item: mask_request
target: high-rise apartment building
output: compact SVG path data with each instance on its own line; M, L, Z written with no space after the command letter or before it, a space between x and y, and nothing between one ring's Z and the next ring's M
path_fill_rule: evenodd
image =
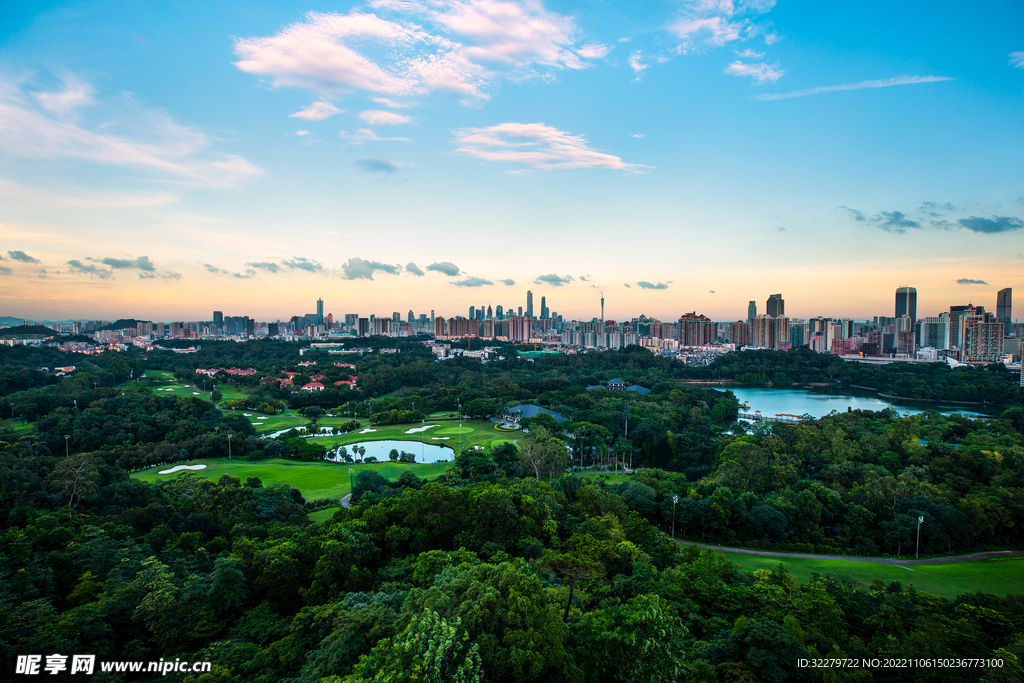
M984 315L984 306L966 305L956 305L950 306L950 310L951 344L962 350L965 344L964 331L964 318L968 315Z
M939 316L933 317L926 317L921 320L920 329L920 346L934 348L938 350L944 350L951 348L951 336L950 313L943 312Z
M678 340L682 346L701 346L714 344L716 326L714 322L705 316L692 312L681 316L677 323Z
M772 294L767 301L766 306L766 311L767 315L774 318L783 317L785 314L785 305L781 294Z
M895 298L895 317L898 318L905 315L909 316L912 322L917 322L917 291L915 287L902 286L897 288Z
M528 290L527 294L526 307L526 316L533 317L533 296L532 291Z
M1012 321L1012 288L1006 288L997 292L996 317L1004 326L1004 335L1009 336L1011 331Z
M745 321L736 321L729 324L727 340L730 344L735 344L737 348L750 345L751 341L751 326L749 322Z
M511 316L509 319L509 339L514 342L528 342L532 335L532 331L533 317L528 316Z
M361 317L357 319L356 329L358 337L365 337L370 336L371 331L370 324L370 318Z
M392 313L391 322L396 323L401 323L401 314L397 311Z
M447 331L444 317L439 316L434 319L434 332L435 336L439 337L446 336Z
M963 319L963 330L964 342L962 354L964 362L987 363L996 362L1002 353L1003 323L995 318L992 314L966 314Z

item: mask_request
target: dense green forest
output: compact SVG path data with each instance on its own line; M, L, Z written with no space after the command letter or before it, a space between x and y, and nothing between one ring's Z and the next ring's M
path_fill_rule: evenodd
M691 368L640 349L523 360L436 359L418 342L371 339L360 346L397 348L399 353L334 356L279 342L213 343L192 354L135 351L87 357L42 348L0 347L0 388L17 419L0 421L0 650L5 668L21 653L93 653L106 660L190 659L212 661L211 673L167 676L166 681L581 681L1020 680L1024 673L1024 596L968 593L951 600L916 590L911 582L867 585L825 575L800 583L782 567L748 574L711 552L674 544L668 534L729 545L855 555L911 555L920 514L922 555L1024 547L1024 410L1013 406L989 421L930 413L904 419L893 411L840 413L790 426L745 427L735 421L737 402L730 392L687 386L684 380L751 362L779 366L773 355L731 354L709 369ZM470 416L496 416L523 402L544 405L567 419L523 419L529 430L517 443L460 455L445 474L429 482L408 471L392 482L367 469L355 478L352 504L318 526L307 516L316 506L293 487L225 476L214 482L189 473L153 486L128 476L146 466L226 455L228 436L238 459L322 459L325 449L294 434L260 439L248 419L200 397L159 395L142 376L145 370L166 370L193 382L199 368L257 368L255 376L216 375L217 383L245 393L244 404L302 412L312 419L327 411L384 424L392 414L459 410ZM1001 669L810 669L798 663L818 657L996 657ZM358 384L311 394L279 386L285 372L325 375L324 385L355 375ZM624 482L570 473L567 468L608 462L613 458L642 468ZM650 394L585 388L615 377L652 389ZM968 380L1009 382L996 371L973 370ZM61 379L42 368L76 364L78 371Z

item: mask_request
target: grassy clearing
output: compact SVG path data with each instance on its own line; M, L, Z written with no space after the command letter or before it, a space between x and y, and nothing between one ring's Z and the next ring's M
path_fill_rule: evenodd
M1001 595L1024 592L1023 562L991 562L986 560L934 565L916 565L907 568L891 565L864 562L782 558L755 556L738 553L720 552L722 556L736 564L746 571L775 568L780 562L801 582L807 581L812 573L851 578L867 586L877 578L887 583L897 579L905 587L913 584L917 590L924 591L947 598L953 598L963 593L980 591Z
M343 445L374 440L422 441L428 444L450 446L457 449L459 442L459 430L458 423L428 421L423 424L410 424L369 427L374 432L360 433L363 429L343 435L327 437L319 437L312 440L330 448L339 444ZM519 432L500 432L494 429L495 424L485 420L468 420L463 422L461 442L462 448L466 450L473 446L487 447L517 440L523 434ZM432 424L439 425L426 430L407 433L410 429ZM321 421L322 426L330 426L329 421ZM444 436L448 439L435 439Z
M321 524L331 519L336 511L340 509L340 507L332 507L319 510L308 514L308 518L312 521L318 524Z
M350 492L350 468L355 469L355 474L366 469L375 470L388 480L394 481L405 469L411 469L418 477L426 479L441 475L450 464L387 463L350 464L321 462L304 463L278 459L255 461L220 459L195 459L182 464L206 464L206 469L193 471L198 475L215 481L225 474L244 480L251 477L259 478L263 483L284 482L300 490L307 500L326 498L341 498ZM161 475L158 471L170 468L166 465L152 468L133 474L133 478L149 482L170 480L190 470L181 470L171 474Z

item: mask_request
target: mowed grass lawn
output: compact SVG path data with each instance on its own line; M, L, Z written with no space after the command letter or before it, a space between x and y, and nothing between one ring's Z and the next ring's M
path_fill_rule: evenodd
M799 581L806 582L812 573L851 578L867 586L877 578L886 583L897 580L905 587L913 584L916 589L952 599L962 593L979 591L1001 595L1024 592L1024 560L989 561L985 560L957 563L930 565L915 565L907 568L891 565L852 561L839 561L767 557L725 552L718 553L750 573L760 569L773 569L781 562Z
M147 380L146 384L158 395L193 396L208 400L213 389L214 381L202 375L196 375L196 379L184 382L176 379L172 373L166 371L152 370L146 370L144 376ZM246 394L223 382L218 388L224 400L229 399L242 398ZM204 390L204 379L208 390Z
M176 464L207 464L204 470L180 470L171 474L159 474L160 470L171 469L167 464L135 473L132 477L143 481L154 482L172 479L188 471L215 481L225 474L239 478L244 483L247 478L256 477L264 484L284 482L300 490L307 501L325 498L341 498L350 493L350 468L354 469L356 474L364 470L374 470L390 481L396 480L402 471L409 469L422 479L434 478L444 473L450 463L421 464L417 463L383 463L353 464L320 462L306 463L277 459L254 461L219 459L198 459Z
M374 440L422 441L428 444L445 445L457 448L460 442L459 436L460 430L458 421L428 421L423 424L414 424L362 427L358 430L344 435L325 437L318 437L311 440L330 448L337 444L345 445ZM474 446L485 447L516 441L523 436L522 432L499 431L495 429L496 424L486 420L464 420L461 429L461 443L463 452ZM437 425L425 430L408 433L412 429L430 425ZM332 420L323 420L319 423L323 426L331 426ZM359 433L366 428L376 430L365 433Z

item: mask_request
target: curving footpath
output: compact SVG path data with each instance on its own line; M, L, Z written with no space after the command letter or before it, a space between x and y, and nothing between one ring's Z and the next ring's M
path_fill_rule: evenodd
M896 565L921 565L954 563L1003 557L1024 556L1024 551L994 551L924 559L873 558L869 557L846 556L792 553L769 551L759 551L747 549L710 545L676 539L677 544L688 545L717 551L760 556L796 559L808 559L863 562Z

